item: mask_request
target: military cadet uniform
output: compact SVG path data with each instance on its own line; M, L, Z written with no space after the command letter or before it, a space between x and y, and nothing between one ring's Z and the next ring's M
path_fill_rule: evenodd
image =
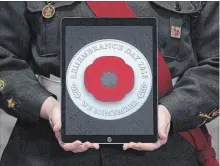
M52 74L59 77L60 73L60 46L59 42L60 36L60 21L62 17L95 17L93 13L85 2L55 2L53 5L55 8L54 16L50 18L43 18L42 11L46 2L0 2L0 78L1 82L0 91L0 107L9 114L18 118L7 146L4 151L0 164L2 166L71 166L76 165L97 166L101 165L106 166L153 166L157 165L174 166L197 166L198 164L195 155L195 149L177 132L197 127L210 121L216 117L218 113L212 114L219 102L218 94L219 90L219 24L219 2L208 2L201 11L201 2L127 2L138 17L155 17L158 22L158 46L171 72L173 78L178 76L179 78L172 92L160 99L160 103L168 109L172 118L172 126L170 135L167 144L152 152L140 152L133 150L122 151L122 147L105 147L98 150L91 149L84 153L74 154L71 152L65 152L59 145L47 120L39 118L40 110L43 103L47 98L54 94L47 91L39 82L35 75L38 74L48 77ZM174 28L180 31L177 35L173 34ZM197 19L193 18L196 14Z

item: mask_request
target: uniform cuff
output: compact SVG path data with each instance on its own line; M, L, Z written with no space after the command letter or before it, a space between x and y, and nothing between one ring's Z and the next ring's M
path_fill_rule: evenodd
M186 130L199 126L197 125L202 123L202 120L198 118L197 117L197 112L192 110L194 109L187 104L184 104L184 96L181 100L179 95L172 93L168 94L170 95L165 96L160 99L159 103L167 108L171 116L171 125L172 123L171 133L178 132Z
M25 96L20 96L21 99L22 97L22 102L19 104L18 113L21 120L27 122L36 122L39 120L41 108L44 102L47 98L51 96L55 98L57 97L53 94L49 92L40 84L35 84L35 86L32 86L29 90L28 89L26 94L25 92Z

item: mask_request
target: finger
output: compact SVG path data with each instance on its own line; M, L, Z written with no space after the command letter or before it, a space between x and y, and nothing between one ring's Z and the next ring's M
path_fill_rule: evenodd
M152 151L158 149L159 148L167 142L167 138L166 140L157 139L159 140L155 143L137 143L135 144L133 149L138 150Z
M157 145L155 142L155 144L147 143L138 143L132 148L139 151L152 151L156 149Z
M66 151L71 151L78 148L82 143L83 142L79 141L78 140L72 143L63 143L61 139L61 135L60 131L56 131L58 132L53 132L55 133L55 137L56 137L60 146Z
M123 146L123 150L127 150L128 148L128 143L125 143Z
M91 148L93 148L97 150L100 148L99 144L95 143L92 143L91 146Z
M138 144L136 142L135 145L133 147L134 150L142 151L143 149L136 145Z
M159 148L161 146L161 142L159 141L155 143L136 143L133 148L133 149L140 150L148 151L152 151Z
M132 143L125 143L123 146L123 150L126 150L132 147L132 144L131 146Z
M128 148L126 149L131 148L131 149L140 150L138 148L136 148L136 146L138 143L134 143L134 142L132 142L127 144ZM140 143L140 142L139 143Z
M82 143L80 141L76 141L72 143L61 143L61 147L66 151L71 151L80 147Z
M61 130L61 113L60 108L55 108L51 114L50 119L49 118L51 125L52 123L52 127L54 132L57 131Z
M61 143L60 146L66 151L71 151L80 147L82 143L80 141L76 141L72 143Z
M135 143L133 142L129 142L131 143L124 144L123 149L126 150L134 147Z
M76 148L77 148L82 144L81 141L76 141L72 143L63 143L61 140L61 135L59 131L57 132L55 132L55 136L57 139L60 146L66 151L71 151Z
M74 153L84 152L88 150L91 146L91 143L90 142L86 142L82 144L76 148L72 150Z

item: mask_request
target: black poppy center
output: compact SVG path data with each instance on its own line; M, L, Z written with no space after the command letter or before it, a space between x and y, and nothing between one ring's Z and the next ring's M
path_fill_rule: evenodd
M104 73L101 78L101 81L104 86L108 87L112 87L116 85L117 83L117 77L114 73L108 72L106 73Z

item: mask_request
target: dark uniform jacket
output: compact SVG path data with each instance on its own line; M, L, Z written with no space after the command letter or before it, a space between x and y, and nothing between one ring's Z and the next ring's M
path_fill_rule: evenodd
M39 83L34 74L40 74L45 76L54 75L59 76L60 72L60 52L59 35L60 31L59 26L62 17L95 17L93 13L85 2L55 2L56 12L54 17L49 19L44 19L41 12L46 2L33 2L0 2L0 107L9 114L18 118L18 120L13 131L8 144L3 154L0 164L2 166L62 166L85 165L92 166L105 165L124 166L143 165L196 166L195 151L192 146L183 139L177 132L197 127L215 118L215 116L208 118L199 116L200 113L207 115L212 115L212 111L218 107L219 100L218 96L219 86L219 2L208 2L200 13L201 6L201 2L130 2L128 3L138 17L155 17L158 22L158 46L171 72L173 78L179 76L179 79L172 92L160 99L160 103L168 109L172 118L172 129L173 134L169 137L167 144L155 151L142 153L131 150L123 152L122 148L101 148L101 150L89 150L88 152L77 154L63 151L58 144L50 127L48 122L39 118L40 109L45 99L52 95ZM171 37L171 26L181 27L181 38L176 38ZM16 105L12 105L11 101L15 101Z

